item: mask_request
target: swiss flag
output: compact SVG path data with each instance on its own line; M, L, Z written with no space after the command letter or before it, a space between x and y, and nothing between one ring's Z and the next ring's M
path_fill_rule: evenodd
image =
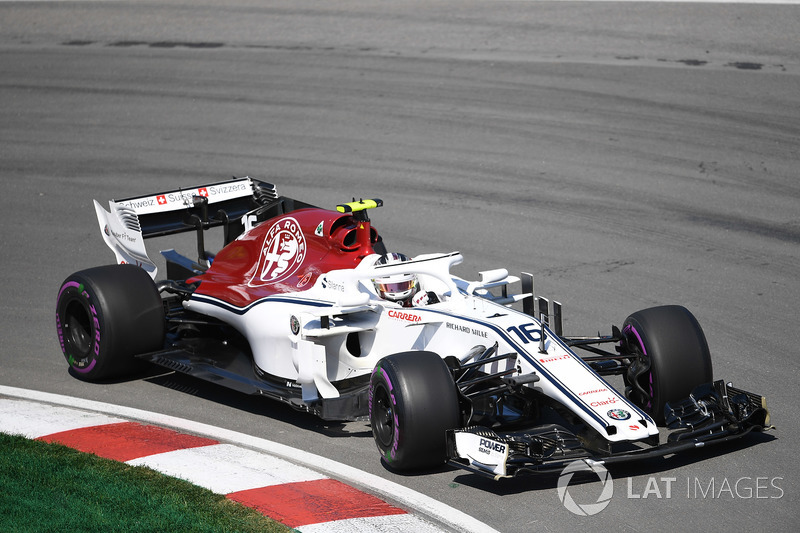
M201 196L207 197L209 196L208 193L207 188L203 187L198 189L198 194Z
M167 204L167 200L165 196L166 195L160 195L158 196L157 197L157 201L159 205L163 205Z

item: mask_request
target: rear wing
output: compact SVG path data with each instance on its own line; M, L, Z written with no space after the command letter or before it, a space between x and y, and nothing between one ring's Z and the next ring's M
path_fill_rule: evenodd
M212 227L223 226L226 244L273 213L296 209L294 201L278 197L275 185L245 177L200 186L163 192L145 196L127 198L109 201L110 211L106 211L98 202L94 200L95 209L104 240L114 253L118 262L139 265L155 279L157 272L156 266L148 256L144 244L144 239L191 231L197 231L199 263L207 263L203 232Z
M128 198L111 201L133 211L138 217L143 237L148 238L196 230L198 220L203 222L206 228L241 220L242 216L277 198L277 192L274 185L245 177L201 186L164 192L146 196Z

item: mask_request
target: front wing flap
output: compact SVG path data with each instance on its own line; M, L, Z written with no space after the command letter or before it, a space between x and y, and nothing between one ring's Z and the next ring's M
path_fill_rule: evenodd
M447 430L447 454L451 465L497 479L527 474L560 472L568 463L578 459L585 459L607 464L671 455L684 451L739 438L753 431L772 429L765 398L733 387L720 380L697 387L687 399L665 406L667 438L662 442L640 441L618 451L604 452L588 448L586 439L579 437L560 425L551 424L510 432L497 432L484 426Z

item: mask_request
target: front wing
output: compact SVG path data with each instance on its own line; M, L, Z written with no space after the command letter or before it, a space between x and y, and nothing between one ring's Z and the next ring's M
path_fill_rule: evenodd
M447 454L451 465L498 479L525 474L560 472L569 463L576 460L584 460L602 464L609 464L670 455L743 437L752 431L762 431L772 428L765 398L736 388L720 380L696 388L688 398L665 406L666 439L623 443L598 442L597 438L580 432L576 434L560 425L548 424L511 432L500 432L484 427L472 427L447 431Z

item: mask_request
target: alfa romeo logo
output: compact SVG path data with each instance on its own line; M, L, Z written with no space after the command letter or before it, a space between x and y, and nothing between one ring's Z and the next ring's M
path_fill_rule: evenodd
M261 286L283 281L293 274L303 262L307 250L305 238L298 222L293 217L287 217L272 225L265 238L255 275L251 281L249 286Z
M562 472L559 478L557 487L559 498L565 508L574 514L581 516L591 516L599 513L609 504L613 494L613 480L607 470L600 463L577 460L568 464ZM577 503L569 493L568 488L570 482L575 472L594 472L598 477L601 483L601 492L597 499L594 503Z
M618 420L625 420L630 419L631 415L628 411L621 409L612 409L607 412L607 416L613 419Z

